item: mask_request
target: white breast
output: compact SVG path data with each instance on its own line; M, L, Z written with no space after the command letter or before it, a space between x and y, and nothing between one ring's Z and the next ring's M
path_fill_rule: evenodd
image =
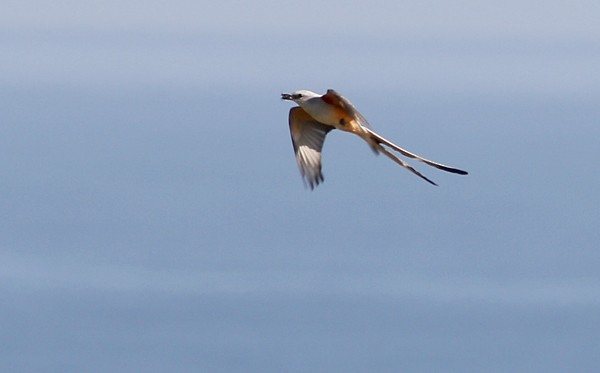
M322 123L334 126L338 124L341 118L337 112L335 107L332 106L323 101L320 97L316 98L313 98L302 103L301 106L308 114L318 121Z

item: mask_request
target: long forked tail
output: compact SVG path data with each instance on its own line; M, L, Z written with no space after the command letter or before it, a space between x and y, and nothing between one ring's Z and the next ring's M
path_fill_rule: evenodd
M463 175L467 175L469 173L463 170L447 166L424 158L420 156L410 152L394 144L371 130L367 128L364 128L370 137L370 143L374 142L377 144L382 144L387 146L403 155L407 157L412 158L447 172Z
M398 158L378 143L372 143L371 145L375 151L380 152L384 154L392 160L408 170L414 174L420 177L431 184L437 186L437 184L428 178L402 160Z

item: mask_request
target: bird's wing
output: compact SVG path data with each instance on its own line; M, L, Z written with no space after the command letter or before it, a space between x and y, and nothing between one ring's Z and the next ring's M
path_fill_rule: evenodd
M367 128L366 131L370 135L372 140L379 144L383 144L397 151L403 155L407 157L415 159L425 163L429 165L448 172L462 175L466 175L469 173L463 170L451 167L446 166L442 164L426 159L420 156L410 152L394 144L388 140L379 135L373 131Z
M336 91L332 89L328 89L325 95L321 97L324 101L332 105L340 107L347 113L354 117L361 126L368 128L371 127L366 119L356 108L348 99L341 95Z
M289 123L291 136L296 159L300 172L310 187L312 189L324 180L321 170L321 152L325 138L327 133L334 128L321 123L315 120L300 107L293 107L289 113Z

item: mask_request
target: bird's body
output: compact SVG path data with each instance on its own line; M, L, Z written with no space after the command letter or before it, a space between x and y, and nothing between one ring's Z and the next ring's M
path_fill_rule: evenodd
M410 158L416 159L436 168L449 172L466 175L466 171L453 168L431 161L405 150L392 143L368 128L369 124L349 100L330 89L323 95L305 90L297 91L291 94L282 94L282 99L294 101L300 106L291 109L289 115L290 132L299 169L311 188L323 181L321 170L321 151L326 134L333 129L354 133L364 139L376 153L383 153L395 162L432 184L437 185L388 151L384 145Z
M303 90L296 94L302 95L298 103L301 108L305 111L315 120L319 122L347 132L360 133L364 132L363 127L367 127L368 123L360 114L357 116L358 111L354 107L346 98L342 102L342 97L331 89L324 95L319 95L313 92Z

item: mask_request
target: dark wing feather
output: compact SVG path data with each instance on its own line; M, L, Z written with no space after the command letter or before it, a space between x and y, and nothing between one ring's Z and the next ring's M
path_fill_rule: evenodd
M351 102L351 101L346 98L333 89L328 89L326 93L322 98L322 99L331 104L339 106L356 119L360 125L369 128L371 127L365 117L361 114Z

